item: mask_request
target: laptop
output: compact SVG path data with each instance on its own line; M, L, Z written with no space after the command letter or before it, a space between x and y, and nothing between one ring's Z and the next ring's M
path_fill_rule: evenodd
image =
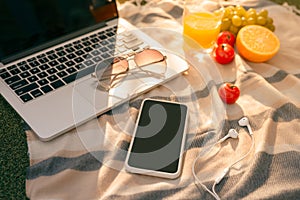
M159 47L158 43L150 37L123 19L119 17L115 0L45 0L41 1L31 0L22 0L17 2L0 0L0 19L2 28L0 32L0 90L1 94L19 114L42 141L48 141L100 115L116 106L121 104L177 76L188 69L188 64L182 59L165 51L167 58L167 71L164 79L158 79L137 75L124 81L118 86L107 91L98 89L98 81L91 75L95 70L96 65L108 57L118 54L126 54L139 51L144 48Z

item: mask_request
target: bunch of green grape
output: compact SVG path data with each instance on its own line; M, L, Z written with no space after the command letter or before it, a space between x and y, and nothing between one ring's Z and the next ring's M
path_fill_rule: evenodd
M260 25L265 27L272 31L276 30L275 29L272 18L268 16L268 11L265 9L260 10L259 12L255 9L250 7L247 11L243 6L237 5L235 6L231 6L225 7L223 11L224 11L223 18L222 17L221 31L229 31L236 35L237 35L238 31L244 26L249 25Z

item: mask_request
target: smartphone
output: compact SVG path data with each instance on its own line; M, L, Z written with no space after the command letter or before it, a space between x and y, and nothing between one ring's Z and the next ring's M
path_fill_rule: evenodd
M188 117L188 109L186 105L181 103L150 99L145 99L142 103L141 107L131 142L130 144L125 162L125 170L132 173L148 175L174 179L178 177L181 173L182 164Z

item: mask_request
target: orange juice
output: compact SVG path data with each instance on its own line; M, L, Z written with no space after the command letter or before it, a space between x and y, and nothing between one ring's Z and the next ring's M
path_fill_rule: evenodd
M202 47L206 49L211 47L213 46L220 31L220 26L221 24L220 17L213 14L214 13L202 12L199 12L195 13L190 13L183 17L183 27L184 29L183 34L190 38L194 40Z

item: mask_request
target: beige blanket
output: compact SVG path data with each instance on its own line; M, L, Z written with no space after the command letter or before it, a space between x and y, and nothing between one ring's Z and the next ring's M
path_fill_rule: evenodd
M186 58L192 65L187 73L129 102L124 104L76 129L49 142L42 142L29 130L27 131L30 162L26 183L26 194L31 199L67 200L98 199L213 199L213 197L200 186L192 175L192 166L196 156L201 155L195 166L195 171L198 178L210 190L214 181L224 169L244 155L252 145L247 129L238 126L237 121L244 116L248 117L254 134L255 142L254 148L246 158L232 167L227 175L216 187L216 193L223 199L300 199L300 193L300 80L300 17L279 5L268 6L269 14L273 17L276 28L275 32L281 42L280 51L274 58L265 63L256 64L245 61L237 55L233 63L225 66L216 64L206 55L200 54L196 51L183 49L180 43L182 4L166 0L149 4L140 9L129 3L120 6L120 14L135 25L142 28L162 43L166 49ZM146 97L161 99L174 99L188 104L191 109L182 173L179 178L172 180L131 174L124 171L124 161L140 103ZM226 81L233 82L241 89L241 95L238 101L233 105L226 106L221 102L216 93L217 86ZM236 128L240 135L238 140L231 139L213 147L209 153L206 153L211 145L226 134L230 128Z

